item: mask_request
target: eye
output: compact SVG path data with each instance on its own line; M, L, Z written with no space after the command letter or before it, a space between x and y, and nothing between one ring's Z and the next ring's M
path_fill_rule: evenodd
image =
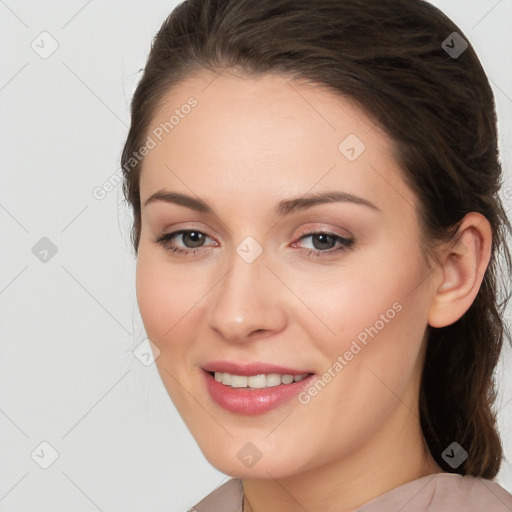
M309 238L311 238L313 249L306 248L302 248L300 252L313 257L324 257L331 256L335 253L348 250L353 248L354 240L343 237L334 233L328 232L316 231L303 234L299 240L303 240ZM296 246L295 242L292 246ZM339 246L335 246L337 242Z
M159 244L166 250L178 255L192 255L203 251L204 244L206 239L213 240L215 247L219 244L203 232L196 230L179 230L163 235L155 241ZM331 256L335 253L348 250L353 248L354 240L343 237L334 233L328 232L316 231L303 234L299 240L311 238L313 249L302 247L299 252L312 257L324 257ZM173 240L177 238L181 240L185 247L177 245ZM290 246L294 247L298 244L295 243Z
M177 254L194 254L200 251L204 244L206 238L212 239L202 232L197 230L180 230L163 235L155 241L170 252ZM180 238L185 245L185 247L176 246L172 241L175 238Z

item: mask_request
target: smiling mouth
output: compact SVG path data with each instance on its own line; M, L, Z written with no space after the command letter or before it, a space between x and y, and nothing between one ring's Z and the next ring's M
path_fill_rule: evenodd
M225 372L221 372L207 371L216 381L231 388L254 389L262 389L274 387L282 385L288 385L302 380L312 375L312 373L305 373L297 375L272 373L252 375L247 376L232 374Z

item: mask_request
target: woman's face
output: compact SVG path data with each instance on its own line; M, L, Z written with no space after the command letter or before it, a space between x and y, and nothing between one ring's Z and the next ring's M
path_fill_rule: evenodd
M222 472L241 477L283 477L339 461L360 461L361 471L369 470L366 462L389 458L401 439L418 434L417 401L425 332L433 284L421 252L416 198L403 180L386 135L353 103L317 87L296 84L276 75L248 79L225 72L220 75L197 75L170 91L151 124L140 184L142 226L137 265L137 297L147 336L160 350L156 363L166 389L207 459ZM219 383L207 370L237 375L217 375ZM162 236L186 229L160 243Z

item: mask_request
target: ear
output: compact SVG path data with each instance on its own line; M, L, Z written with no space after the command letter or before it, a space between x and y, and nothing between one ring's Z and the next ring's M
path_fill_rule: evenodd
M484 216L476 212L471 212L464 217L459 228L460 242L454 247L443 249L440 261L440 267L436 273L437 277L434 281L434 292L428 314L428 323L433 327L444 327L454 323L468 310L478 293L491 256L492 236L492 230L489 222Z

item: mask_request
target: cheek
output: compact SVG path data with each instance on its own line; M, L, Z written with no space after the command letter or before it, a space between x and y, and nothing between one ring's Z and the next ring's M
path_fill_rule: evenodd
M184 316L194 303L194 297L188 297L190 286L186 287L183 277L175 279L176 272L170 272L170 265L149 252L140 247L137 261L136 274L136 293L139 310L147 336L159 349L160 353L155 362L158 371L165 387L172 401L180 411L193 410L193 404L187 401L187 395L184 396L178 383L185 380L187 336L182 330L186 324Z
M138 305L147 335L162 349L169 344L179 329L179 320L186 312L186 306L194 299L188 297L194 285L186 286L186 283L181 282L178 272L170 272L170 266L141 248L138 255L136 273L136 292Z
M178 370L180 365L185 366L183 360L191 350L200 324L200 319L205 317L204 310L209 289L213 286L211 278L189 264L181 265L170 263L165 257L149 248L141 247L138 255L136 271L136 293L139 310L148 338L156 344L160 350L163 357L157 359L157 364L161 364L164 360L169 369L173 368L173 373Z
M137 263L136 276L136 292L138 305L147 335L153 341L159 346L165 332L165 325L170 320L168 316L162 314L166 308L166 304L169 299L169 289L165 281L157 278L158 273L156 268L139 252ZM169 308L169 313L173 309Z
M339 340L337 344L331 343L329 349L333 354L343 355L346 380L342 383L348 385L352 379L359 381L360 389L353 395L357 402L370 395L376 398L375 407L395 399L390 389L399 395L415 372L427 322L428 298L420 284L424 278L426 270L418 253L411 252L407 258L399 261L396 255L389 254L388 259L382 259L369 269L359 283L352 283L353 287L342 297L347 310L344 314L340 314L338 324Z
M379 331L391 324L401 322L399 310L412 302L417 308L417 292L411 293L424 277L426 272L419 254L415 246L396 243L392 244L382 242L369 249L347 257L343 266L327 270L323 269L313 276L310 272L299 277L289 269L287 277L290 282L294 282L294 291L309 308L311 314L305 315L304 319L309 325L309 329L315 328L313 339L323 338L324 343L331 341L332 348L337 349L343 348L341 340L349 340L362 333L361 338L364 338L365 329L376 324Z
M350 389L350 395L357 401L370 394L385 395L386 391L376 376L369 371L371 369L391 386L401 389L414 370L424 333L428 302L422 291L424 287L418 286L425 277L426 271L420 254L409 239L408 243L397 241L393 244L384 244L354 258L346 266L351 269L316 283L315 287L308 290L306 280L298 292L311 309L321 318L321 322L312 315L307 315L308 320L302 320L302 328L308 330L318 349L323 353L326 369L338 362L337 369L330 370L343 377L336 380L342 391L343 398ZM356 393L352 387L355 382L359 383L360 388Z

